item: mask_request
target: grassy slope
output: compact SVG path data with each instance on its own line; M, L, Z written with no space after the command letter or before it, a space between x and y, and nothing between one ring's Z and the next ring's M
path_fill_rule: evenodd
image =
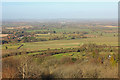
M24 43L10 44L6 44L2 46L3 54L5 53L12 52L16 51L16 50L21 44L25 44L24 45L21 49L17 50L18 51L24 50L27 51L28 50L29 51L33 50L31 51L38 50L42 50L50 48L52 49L59 48L70 48L77 47L83 44L92 43L101 44L105 44L113 46L117 46L118 44L118 37L100 37L98 38L91 38L81 39L67 40L60 40L48 41L34 42ZM9 47L8 48L8 50L5 50L5 46Z

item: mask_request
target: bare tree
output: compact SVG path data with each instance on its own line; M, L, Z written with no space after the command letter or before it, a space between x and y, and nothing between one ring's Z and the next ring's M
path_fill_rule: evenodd
M18 69L21 74L23 79L26 78L30 77L28 76L28 72L30 69L29 68L33 69L31 68L35 66L30 65L31 61L32 61L32 57L31 57L27 55L26 55L21 58L20 59L20 64L18 68ZM29 66L28 67L28 65L29 65ZM28 69L29 69L29 70L28 71Z

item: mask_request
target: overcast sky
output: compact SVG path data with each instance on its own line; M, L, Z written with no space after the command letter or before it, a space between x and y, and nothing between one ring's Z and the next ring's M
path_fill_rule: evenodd
M62 19L60 18L73 19L73 18L76 19L86 18L89 19L108 19L117 18L118 13L117 9L118 11L118 3L116 2L18 2L20 3L16 2L6 2L2 3L2 14L3 20L10 19Z

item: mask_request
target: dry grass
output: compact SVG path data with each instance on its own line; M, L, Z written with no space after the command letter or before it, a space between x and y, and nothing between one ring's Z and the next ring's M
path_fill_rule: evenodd
M8 68L3 68L2 75L3 78L15 78L17 74L17 73L15 69L11 67L6 67Z

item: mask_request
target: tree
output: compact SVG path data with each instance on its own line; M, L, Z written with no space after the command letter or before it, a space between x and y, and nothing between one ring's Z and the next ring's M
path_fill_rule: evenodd
M53 31L53 33L56 33L56 31Z
M18 65L18 69L21 74L23 79L31 77L28 75L30 69L31 71L32 69L34 66L35 65L30 65L30 64L32 60L32 58L28 56L24 56L23 58L20 58L20 62L21 60L19 67Z
M7 49L8 49L7 45L6 48Z

